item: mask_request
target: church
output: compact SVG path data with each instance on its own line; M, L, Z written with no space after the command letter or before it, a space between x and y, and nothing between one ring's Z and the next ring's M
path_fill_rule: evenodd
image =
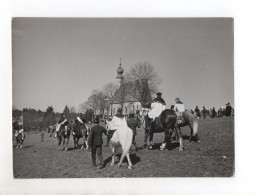
M112 105L112 115L116 114L117 109L121 107L125 116L127 116L130 114L134 114L139 113L142 107L142 105L140 101L136 98L134 98L138 96L136 88L136 83L139 81L125 82L124 79L124 74L123 76L124 70L121 64L121 60L120 58L120 63L118 68L117 69L116 74L117 72L116 80L117 86L118 84L118 89L116 90L115 95L114 101ZM148 84L147 83L147 87L148 91L147 94L147 98L150 102L151 101L151 97Z

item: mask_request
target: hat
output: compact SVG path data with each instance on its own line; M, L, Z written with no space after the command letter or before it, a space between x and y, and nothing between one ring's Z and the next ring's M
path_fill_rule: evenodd
M118 108L117 110L117 114L118 113L122 114L122 108Z
M174 101L180 101L180 98L178 97L174 99L176 100Z
M95 118L94 123L99 123L99 118Z
M163 94L161 92L157 92L156 94L157 96L161 96Z

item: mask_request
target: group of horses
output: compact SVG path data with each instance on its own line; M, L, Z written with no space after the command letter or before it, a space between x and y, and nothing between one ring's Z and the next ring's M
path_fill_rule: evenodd
M164 139L160 147L161 151L162 150L166 149L171 140L173 132L175 132L175 135L179 143L179 149L180 151L184 150L183 137L181 131L181 127L186 126L190 126L190 136L189 141L195 141L200 142L198 135L198 119L190 110L186 110L182 115L182 122L179 124L177 115L174 110L168 109L164 110L153 122L149 122L148 114L148 110L144 109L141 116L142 121L145 132L145 138L144 140L148 149L153 149L153 133L164 133ZM112 151L112 161L111 165L115 165L115 157L117 149L120 147L122 148L122 154L118 166L120 166L126 156L127 157L128 163L128 168L132 170L132 164L129 156L129 152L132 144L133 132L129 127L123 127L115 131L111 131L110 122L106 120L106 126L108 133L113 132L110 139L110 147ZM58 150L61 150L61 144L63 140L63 148L65 151L68 150L68 145L70 136L72 135L74 140L74 148L79 148L78 142L80 138L84 138L84 145L89 149L88 142L88 136L90 132L90 126L85 125L86 128L80 128L82 129L75 128L74 124L69 124L66 130L59 130L59 125L53 126L50 132L56 131L56 135L58 142ZM19 139L18 135L16 139Z

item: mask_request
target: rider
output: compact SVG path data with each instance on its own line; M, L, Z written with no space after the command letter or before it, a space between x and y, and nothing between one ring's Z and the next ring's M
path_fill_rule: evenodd
M162 94L163 93L159 92L155 94L158 96L153 100L153 101L151 105L151 109L148 113L149 118L153 120L152 121L154 121L154 119L160 115L162 111L166 109L166 104L164 100L163 100L161 96Z
M61 126L58 128L56 128L55 135L56 138L57 132L61 129L65 129L65 136L67 133L67 129L68 121L65 116L65 114L62 114L60 119L57 125Z
M111 129L113 130L117 129L121 127L127 127L127 123L125 118L123 114L122 113L122 108L118 108L117 111L116 115L113 118L110 124Z
M184 105L180 100L181 99L177 97L176 99L175 97L175 101L176 103L174 107L174 111L176 112L178 119L178 123L181 123L182 119L182 114L185 110L185 106Z
M81 112L77 118L76 117L75 123L75 127L74 131L80 131L78 130L85 129L86 128L85 123L86 125L86 121L83 117L82 113ZM74 133L76 132L72 132Z

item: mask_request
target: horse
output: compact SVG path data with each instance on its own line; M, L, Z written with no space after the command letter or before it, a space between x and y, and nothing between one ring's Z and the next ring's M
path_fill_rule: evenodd
M23 143L25 138L25 134L24 137L21 132L20 134L18 130L14 132L16 133L14 134L16 142L17 143L16 148L22 148L23 147Z
M172 135L172 134L174 130L176 134L180 134L179 139L180 145L179 150L183 150L183 139L179 128L176 128L177 121L177 117L176 113L172 110L171 109L167 109L163 110L159 116L158 118L157 116L153 122L148 121L151 119L148 116L148 112L150 109L145 108L147 109L143 109L142 114L144 119L143 121L143 125L145 132L145 136L144 140L145 144L144 146L148 146L148 149L152 149L153 139L153 134L156 133L165 133L165 137L160 147L161 151L165 149L168 143L170 143L170 139ZM148 138L149 136L149 142L147 142ZM151 123L150 124L150 125L147 124Z
M130 161L129 151L131 147L132 143L133 135L133 131L128 127L122 127L116 130L115 131L111 129L110 124L111 123L110 121L106 121L106 127L108 131L109 136L111 137L110 142L110 147L112 151L112 161L111 163L112 167L115 163L115 159L116 151L121 145L122 149L122 154L120 160L118 164L118 167L120 167L126 155L128 162L128 168L131 169L132 169L133 166L131 160Z
M191 110L185 110L182 114L182 119L179 124L178 122L176 127L179 129L179 133L175 135L178 136L182 136L182 134L180 128L188 125L189 126L191 131L190 132L190 136L189 141L193 141L200 142L200 140L198 136L198 120L194 113L193 114Z
M58 149L56 150L61 150L61 147L60 146L63 139L63 150L64 148L66 152L68 150L68 146L70 135L71 128L70 125L65 126L65 128L60 129L60 125L56 125L56 129L58 144ZM66 147L65 144L65 140L66 142ZM66 127L67 129L67 130L65 129Z
M84 142L84 143L81 148L82 150L84 147L84 145L86 145L86 149L89 149L89 147L87 143L88 136L90 132L90 127L89 129L88 125L85 125L85 128L82 127L78 128L75 126L75 123L74 126L71 128L73 129L72 134L74 142L74 148L78 148L79 147L78 142L80 138L83 138Z

